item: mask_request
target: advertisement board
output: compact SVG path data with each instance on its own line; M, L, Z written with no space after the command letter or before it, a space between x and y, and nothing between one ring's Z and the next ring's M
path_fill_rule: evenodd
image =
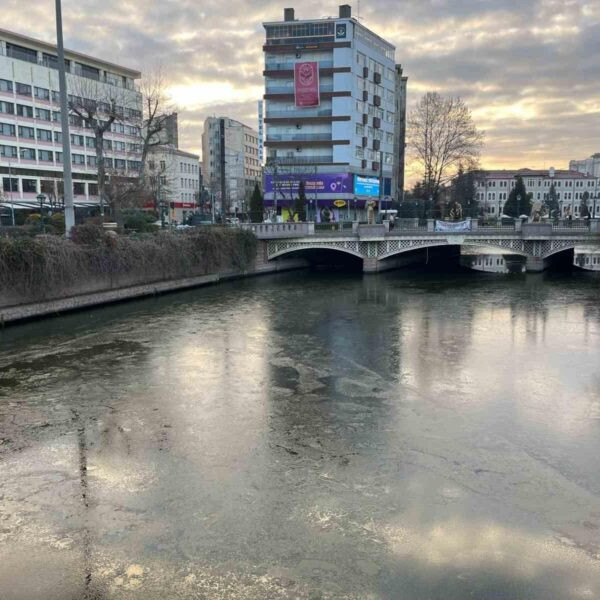
M265 193L273 193L277 187L277 198L285 199L298 196L300 181L304 181L305 193L308 199L314 198L315 193L318 195L330 194L353 193L352 175L347 173L328 173L326 174L278 174L276 186L273 175L267 174L265 178Z
M354 188L354 193L358 196L368 196L375 197L379 196L380 184L379 178L375 177L370 177L355 175Z
M319 70L317 62L297 62L294 66L294 82L295 104L298 108L319 106L320 102L319 77Z

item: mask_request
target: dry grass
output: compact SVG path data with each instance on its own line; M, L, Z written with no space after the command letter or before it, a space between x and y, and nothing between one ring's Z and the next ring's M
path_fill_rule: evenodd
M86 225L75 228L72 240L50 235L40 235L33 238L0 238L0 290L6 289L28 298L42 298L54 295L63 288L76 285L92 278L115 278L132 275L150 281L195 276L227 270L247 270L255 256L257 241L253 234L237 229L206 227L184 232L162 232L132 236L108 236L98 227Z

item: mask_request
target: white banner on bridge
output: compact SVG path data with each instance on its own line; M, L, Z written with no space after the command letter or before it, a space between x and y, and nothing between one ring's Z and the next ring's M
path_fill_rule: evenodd
M452 222L436 220L435 223L435 232L460 232L471 231L471 221L467 220L459 222Z

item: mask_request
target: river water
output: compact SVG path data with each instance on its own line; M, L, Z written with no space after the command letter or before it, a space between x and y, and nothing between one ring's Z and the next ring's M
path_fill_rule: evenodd
M582 274L516 276L398 272L375 276L298 272L237 282L89 311L4 329L0 334L0 594L1 600L158 599L445 599L600 599L600 280Z

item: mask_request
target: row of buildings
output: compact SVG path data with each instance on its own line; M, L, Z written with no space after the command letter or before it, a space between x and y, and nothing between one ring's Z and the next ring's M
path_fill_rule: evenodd
M337 17L297 20L294 8L285 8L282 20L264 23L264 97L259 101L257 130L226 116L206 118L202 139L202 158L179 147L177 114L168 117L164 143L141 165L142 97L139 88L140 72L77 52L66 51L67 85L71 98L117 99L120 117L105 136L104 148L109 174L133 177L144 167L154 182L157 197L172 219L183 221L191 212L211 210L226 213L247 212L250 195L257 183L263 188L267 210L285 220L303 185L310 219L319 220L325 212L337 219L355 215L371 202L384 208L403 197L407 78L395 60L395 47L361 24L348 5L340 5ZM60 199L62 180L62 148L56 46L0 28L0 215L14 214L15 208L36 209L40 193L51 203ZM476 195L485 215L499 215L518 174L522 176L535 201L542 201L553 185L563 214L578 215L584 197L594 216L600 216L600 153L582 161L572 161L568 170L480 171L476 179ZM75 204L80 209L99 205L94 133L75 115L70 115L70 128Z
M593 217L600 218L600 173L594 171L594 158L580 161L571 161L569 169L563 170L552 168L542 170L525 168L513 170L490 170L478 171L475 177L475 196L481 211L487 216L496 217L501 215L505 204L518 176L522 177L528 194L532 193L532 202L541 204L546 200L551 189L554 188L561 216L579 217L582 212L582 206L585 205Z

